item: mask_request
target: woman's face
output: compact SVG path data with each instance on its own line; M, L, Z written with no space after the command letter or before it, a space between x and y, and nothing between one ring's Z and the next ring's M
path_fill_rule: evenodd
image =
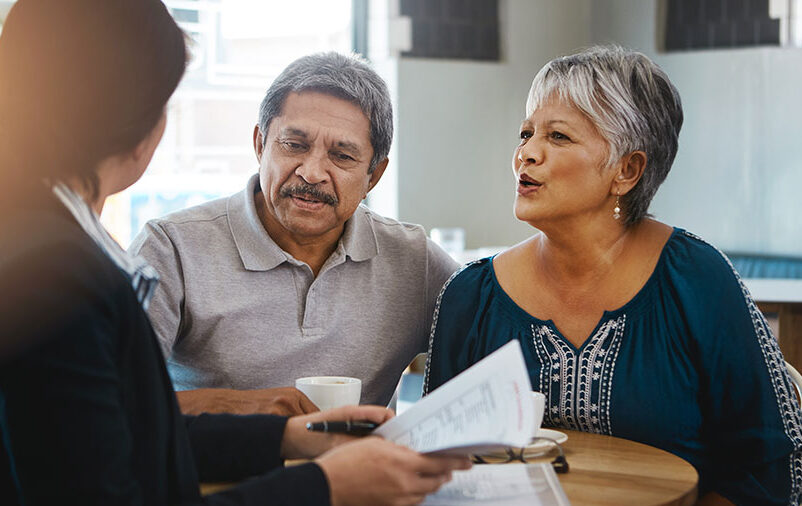
M100 197L101 201L107 197L129 187L141 178L148 166L163 136L166 126L166 111L164 111L157 123L144 139L128 153L110 157L116 162L113 171L108 171L98 174L101 180Z
M569 219L592 219L602 213L612 214L610 190L616 167L607 167L609 145L591 121L575 107L558 99L552 99L536 110L520 126L520 143L515 150L512 162L514 174L517 179L517 192L514 209L516 217L538 228L547 223Z

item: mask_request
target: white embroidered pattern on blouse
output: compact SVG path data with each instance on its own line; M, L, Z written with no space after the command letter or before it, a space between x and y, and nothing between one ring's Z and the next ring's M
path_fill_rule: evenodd
M542 365L536 390L545 394L547 406L551 406L544 415L544 424L574 430L612 435L610 404L613 376L626 322L626 314L601 325L578 355L566 341L555 334L549 325L531 325L534 348Z
M763 314L759 309L740 276L727 256L717 248L692 233L685 231L686 235L715 249L724 259L732 270L740 286L752 319L753 326L767 367L778 405L786 436L791 440L795 450L790 461L791 494L789 504L799 504L802 499L802 416L782 354L777 341L774 337Z

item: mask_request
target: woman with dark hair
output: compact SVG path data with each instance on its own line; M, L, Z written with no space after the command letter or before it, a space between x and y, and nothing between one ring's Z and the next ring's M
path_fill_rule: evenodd
M683 114L679 94L665 73L645 55L615 47L598 47L548 62L533 80L511 165L517 188L515 216L540 232L496 256L469 264L445 285L435 312L424 390L430 391L512 339L521 343L534 389L546 395L545 425L623 437L665 449L689 461L699 471L701 504L799 504L802 487L802 426L799 408L778 346L764 318L726 257L699 237L649 218L649 203L671 168L677 149Z
M97 220L106 197L131 185L143 174L165 129L165 106L185 71L186 55L184 36L160 0L20 0L12 7L0 37L0 304L0 504L144 504L413 504L440 486L455 468L468 466L464 459L430 458L374 437L351 442L349 437L308 433L305 423L326 420L387 420L393 413L378 406L356 406L298 417L213 415L181 416L159 346L144 310L159 276L146 263L123 252ZM198 480L234 480L260 475L224 493L200 498ZM286 458L316 458L315 462L270 472Z

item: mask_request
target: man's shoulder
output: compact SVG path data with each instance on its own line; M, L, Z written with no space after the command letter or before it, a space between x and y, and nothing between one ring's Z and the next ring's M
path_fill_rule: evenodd
M228 202L231 196L226 196L197 205L176 211L170 213L162 217L153 220L149 223L157 224L163 227L172 226L178 226L207 223L226 218L228 211Z
M157 244L166 244L171 243L176 248L190 247L194 249L199 244L208 244L226 241L230 233L228 222L228 204L230 196L221 198L174 212L159 218L149 220L144 227L132 241L128 250L134 254L145 254Z
M426 231L422 225L404 222L380 215L364 206L360 206L357 212L369 221L382 256L389 259L391 258L394 263L409 262L416 265L420 262L428 262L429 268L442 273L446 278L457 269L458 265L453 258L427 237ZM445 278L440 279L441 275L435 275L436 282L442 283Z
M392 241L406 243L425 243L426 239L426 232L422 225L404 222L383 216L371 210L365 206L360 205L356 213L369 221L378 241Z
M403 264L419 266L425 263L441 266L449 274L455 270L457 265L449 255L427 237L426 231L422 225L400 221L377 214L364 206L360 206L357 212L362 215L363 219L369 222L377 247L380 256L394 265L399 266Z

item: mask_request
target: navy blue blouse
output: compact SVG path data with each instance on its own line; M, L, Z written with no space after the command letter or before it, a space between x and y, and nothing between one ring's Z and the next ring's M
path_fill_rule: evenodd
M431 391L514 338L521 343L534 390L542 392L547 396L546 426L606 434L646 443L677 455L691 463L700 474L699 495L714 490L737 504L799 504L802 487L802 423L799 407L777 343L764 318L727 258L718 250L684 230L674 229L650 278L634 298L618 310L606 311L589 338L579 349L563 337L552 321L535 318L518 306L498 284L491 257L473 262L454 275L444 287L435 310L423 394Z

